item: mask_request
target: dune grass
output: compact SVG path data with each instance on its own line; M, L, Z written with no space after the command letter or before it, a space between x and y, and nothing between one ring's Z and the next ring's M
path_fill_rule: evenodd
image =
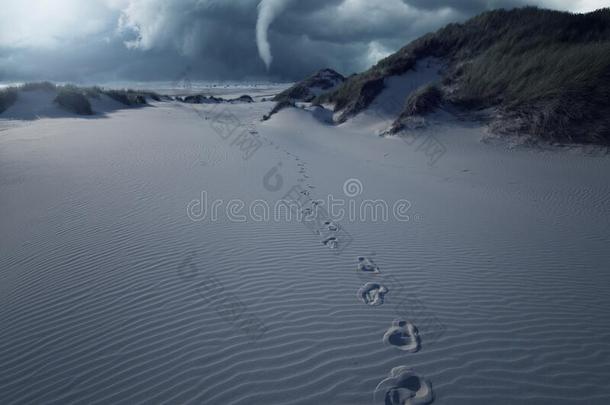
M504 120L520 119L519 131L547 139L583 142L610 143L610 8L584 14L577 14L527 7L512 10L497 10L484 13L462 24L451 24L434 33L428 34L412 42L394 54L384 59L367 71L349 79L334 92L321 97L321 101L334 103L337 111L342 110L345 118L357 113L368 106L374 98L366 94L366 87L372 83L390 75L403 73L413 68L417 60L424 57L440 57L449 64L443 80L445 88L452 88L446 98L452 103L468 108L480 108L497 107ZM500 130L504 125L495 125Z
M57 93L54 102L68 111L81 115L92 115L93 111L91 105L90 100L94 99L98 100L104 95L113 99L127 106L138 106L147 104L147 97L157 101L161 101L161 96L156 93L148 91L142 91L127 89L106 89L97 86L85 87L81 87L69 84L59 85L46 81L44 82L32 82L0 90L0 114L8 109L17 99L20 92L43 91Z
M81 94L88 98L99 99L101 95L105 95L125 105L129 106L142 105L147 104L146 97L158 101L162 98L156 93L148 91L142 91L130 89L105 89L99 86L83 87L70 84L62 85L57 85L50 82L33 82L31 83L26 83L18 87L19 90L26 91L42 90L43 91L56 91L60 92L63 90L74 93L76 92Z
M0 113L4 112L7 109L16 101L18 97L18 93L17 89L13 87L11 87L0 90Z
M401 113L401 117L412 116L423 116L435 110L440 105L443 96L441 91L437 85L433 84L428 84L419 88L410 94L403 110Z
M272 100L277 102L288 101L303 101L310 102L317 96L310 90L313 88L317 88L324 92L325 91L329 91L339 83L345 82L345 77L331 68L326 68L320 70L297 83L277 95Z
M295 108L296 106L294 102L290 100L282 100L278 102L277 102L271 111L267 114L263 116L262 121L264 121L269 120L272 116L276 114L280 111L287 108Z
M93 111L89 100L82 89L72 86L63 86L58 89L58 94L53 101L66 110L81 115L92 115Z
M57 87L56 85L50 82L46 81L44 82L33 82L25 83L19 86L18 87L19 90L24 91L55 91Z
M129 89L125 89L123 90L103 90L103 94L127 106L143 105L147 104L146 100L146 96L149 93L137 91Z

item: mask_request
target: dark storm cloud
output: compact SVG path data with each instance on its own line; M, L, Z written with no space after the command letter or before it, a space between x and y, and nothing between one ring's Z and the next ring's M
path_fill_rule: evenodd
M273 11L269 17L268 44L272 58L269 71L259 56L256 31L259 0L90 0L95 6L91 16L81 7L78 20L70 30L59 25L47 31L14 22L23 20L10 17L10 9L0 20L0 55L0 80L39 79L82 81L129 80L171 80L188 68L193 79L230 80L265 78L288 80L297 79L322 67L332 67L346 74L362 70L419 36L454 21L462 21L485 10L502 7L509 8L525 5L526 0L309 0L265 0ZM533 0L534 5L559 7L562 0ZM58 7L65 2L65 13L70 13L69 6L76 0L57 0ZM575 3L566 1L564 8L573 7Z

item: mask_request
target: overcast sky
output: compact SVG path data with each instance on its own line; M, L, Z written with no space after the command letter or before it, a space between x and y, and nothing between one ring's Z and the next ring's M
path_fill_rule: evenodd
M192 79L215 80L240 80L249 79L294 80L327 66L346 74L360 71L424 33L435 30L450 22L462 21L485 10L530 5L577 12L589 11L608 5L606 0L329 0L2 0L0 18L0 81L49 80L84 82L105 82L121 80L174 80L187 69Z

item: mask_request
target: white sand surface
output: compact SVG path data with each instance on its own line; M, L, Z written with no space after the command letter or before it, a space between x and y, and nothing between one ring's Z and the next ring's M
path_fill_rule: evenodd
M0 404L133 404L137 403L278 404L383 404L386 392L410 396L413 376L421 382L416 398L438 404L610 404L610 214L608 209L610 158L563 151L532 149L507 150L504 146L479 142L485 129L466 121L446 120L406 138L377 136L367 125L326 126L305 110L286 109L263 124L257 120L272 108L272 103L199 105L164 102L145 108L118 110L97 118L54 118L24 121L0 121ZM314 198L326 199L329 194L359 208L364 200L382 200L390 207L399 200L409 200L399 219L332 218L319 235L298 221L263 220L238 209L232 219L222 208L215 219L198 211L197 199L243 201L247 208L257 199L272 205L298 184ZM366 305L360 289L368 283L380 284L388 290L378 305ZM263 143L247 160L236 137L242 130ZM397 320L410 325L383 340ZM432 153L431 144L442 145L443 155Z

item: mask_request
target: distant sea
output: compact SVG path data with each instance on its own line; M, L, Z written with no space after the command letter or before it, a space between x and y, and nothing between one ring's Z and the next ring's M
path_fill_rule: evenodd
M258 81L246 82L221 82L199 81L191 81L186 77L171 81L117 81L97 83L69 82L52 82L61 85L70 83L79 86L93 86L95 85L107 88L124 89L147 90L169 95L192 93L204 93L213 95L217 95L241 93L246 90L251 93L262 93L271 90L276 91L287 87L293 83L256 82ZM0 82L0 89L8 87L21 85L26 82Z

